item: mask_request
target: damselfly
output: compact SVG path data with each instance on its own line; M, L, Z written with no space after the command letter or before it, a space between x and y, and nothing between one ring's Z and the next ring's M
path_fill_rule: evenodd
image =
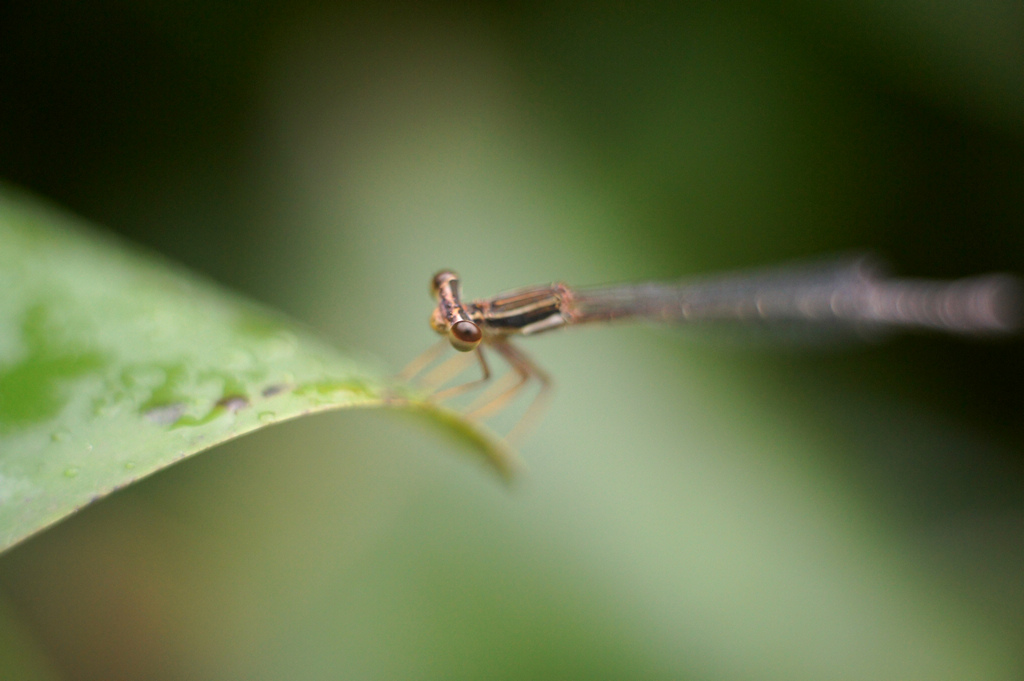
M552 385L551 377L511 342L515 338L586 323L638 320L669 323L699 324L729 322L759 325L798 325L859 331L911 328L966 335L1000 334L1016 330L1021 316L1022 285L1016 277L1000 273L946 281L886 276L878 261L867 256L840 260L742 272L676 282L626 284L574 289L560 283L518 289L489 299L462 302L459 276L446 269L435 275L430 286L437 303L429 324L444 340L412 362L400 376L410 381L436 362L448 344L468 358L475 356L483 373L479 379L441 390L469 365L456 356L427 372L422 381L438 402L483 386L493 377L484 349L494 350L512 368L506 377L467 408L467 417L485 419L505 408L532 378L540 384L539 392L509 437L519 434L538 412Z

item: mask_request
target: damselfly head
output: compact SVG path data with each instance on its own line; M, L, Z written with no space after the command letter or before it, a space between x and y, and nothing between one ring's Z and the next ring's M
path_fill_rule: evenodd
M483 332L477 324L469 319L469 316L461 304L458 277L452 270L442 270L435 275L431 282L431 291L439 303L431 315L430 325L435 332L446 336L454 349L463 352L473 351L483 339Z
M481 329L476 323L466 320L460 320L450 325L439 307L433 311L430 320L430 326L437 333L447 337L453 348L462 352L468 352L474 350L482 340L483 334Z

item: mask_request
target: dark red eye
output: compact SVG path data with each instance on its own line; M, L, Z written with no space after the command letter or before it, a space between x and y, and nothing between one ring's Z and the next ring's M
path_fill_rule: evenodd
M453 347L457 350L465 352L471 351L479 344L482 339L482 333L479 327L475 323L468 321L460 321L452 325L450 331L450 341Z

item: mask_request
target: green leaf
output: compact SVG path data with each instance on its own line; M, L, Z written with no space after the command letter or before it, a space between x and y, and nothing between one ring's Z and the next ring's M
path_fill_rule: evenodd
M392 385L287 320L149 254L144 254L68 215L0 185L0 551L115 490L197 452L260 427L305 414L344 407L389 405L427 414L485 456L504 476L510 476L514 459L495 437L450 411L428 403L406 388Z

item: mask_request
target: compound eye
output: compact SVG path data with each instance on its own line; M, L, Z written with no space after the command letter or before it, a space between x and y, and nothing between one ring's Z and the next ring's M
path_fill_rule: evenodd
M457 279L457 275L453 272L449 270L442 270L435 274L431 281L431 295L436 298L442 285L453 279Z
M449 339L452 346L457 350L463 352L467 352L475 349L482 339L482 332L477 324L469 321L459 321L452 325L450 329Z

